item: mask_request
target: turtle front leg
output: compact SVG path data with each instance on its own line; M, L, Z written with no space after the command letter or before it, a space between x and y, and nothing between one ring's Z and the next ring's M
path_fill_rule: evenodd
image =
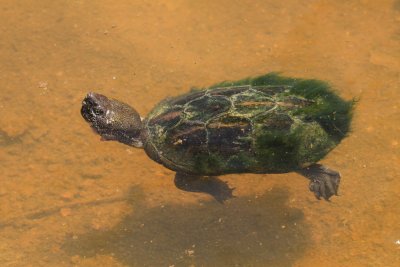
M222 203L226 200L234 197L232 193L234 189L229 187L227 183L214 176L206 176L208 177L192 175L178 172L175 176L174 182L176 187L184 191L193 192L200 192L207 193L214 197L218 202Z
M330 169L320 164L314 164L310 166L303 169L297 172L310 179L309 189L313 192L317 199L320 199L322 196L325 200L329 200L330 197L334 195L338 195L338 190L341 178L340 173Z

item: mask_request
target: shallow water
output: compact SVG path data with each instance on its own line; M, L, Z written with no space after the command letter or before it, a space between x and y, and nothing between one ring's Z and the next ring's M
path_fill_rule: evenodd
M400 1L370 0L339 1L335 0L193 1L173 0L157 1L0 1L0 112L0 266L398 266L400 259L400 103ZM289 76L321 79L330 82L344 99L358 98L351 134L321 162L342 173L340 195L329 202L316 200L308 190L308 181L294 173L275 175L227 175L220 178L235 188L234 197L222 204L207 194L183 192L173 186L174 173L151 161L144 152L114 142L101 142L79 115L81 100L88 91L98 91L130 103L144 116L162 98L186 92L191 86L207 86L223 80L232 80L265 73L278 70Z

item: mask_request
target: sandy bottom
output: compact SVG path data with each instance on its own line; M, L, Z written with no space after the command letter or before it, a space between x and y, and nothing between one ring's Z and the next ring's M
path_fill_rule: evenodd
M372 0L235 1L227 0L193 1L174 0L154 1L68 1L1 1L0 10L0 166L0 266L399 266L400 254L400 1ZM331 202L319 201L309 192L307 180L294 173L278 175L228 175L220 177L235 189L235 197L221 204L208 194L182 192L173 186L174 173L151 161L143 151L112 142L101 142L79 115L81 100L88 91L98 91L131 104L144 116L163 98L187 92L191 86L207 86L217 82L262 74L271 71L280 71L289 76L327 80L344 99L358 98L351 134L321 162L342 173L340 197L333 197Z

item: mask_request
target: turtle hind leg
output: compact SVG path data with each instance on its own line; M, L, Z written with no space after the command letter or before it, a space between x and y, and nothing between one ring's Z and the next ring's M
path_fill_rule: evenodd
M322 196L325 200L329 200L330 197L334 195L338 195L338 190L340 182L341 177L339 172L330 169L320 164L314 164L310 166L303 169L297 172L299 173L309 179L310 179L309 189L313 192L317 199L320 199Z
M175 176L174 182L176 187L184 191L193 192L200 192L209 194L213 197L219 202L222 203L227 200L234 197L232 193L233 193L234 188L230 188L227 183L214 176L208 176L208 177L192 175L178 172Z

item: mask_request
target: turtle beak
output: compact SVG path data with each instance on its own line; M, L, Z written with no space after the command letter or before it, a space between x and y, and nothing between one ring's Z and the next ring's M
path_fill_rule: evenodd
M93 122L94 117L91 110L92 110L92 107L96 105L96 103L93 98L92 95L94 93L89 93L84 99L82 102L81 113L82 117L88 122Z

